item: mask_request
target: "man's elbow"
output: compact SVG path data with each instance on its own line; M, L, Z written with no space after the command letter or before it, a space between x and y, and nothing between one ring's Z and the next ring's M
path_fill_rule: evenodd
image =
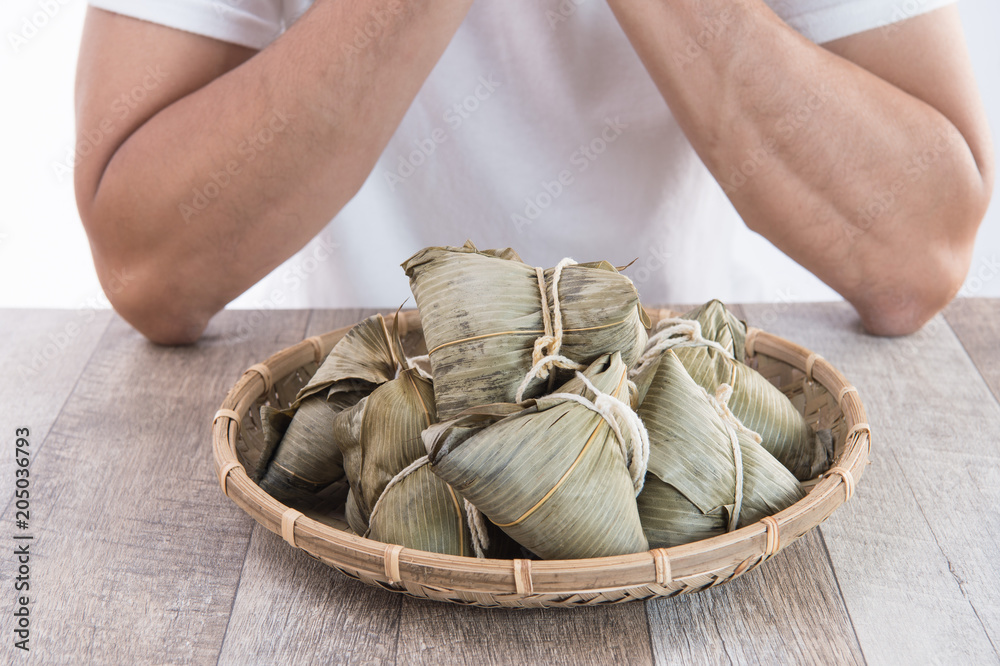
M855 306L866 330L873 335L890 337L910 335L918 331L953 300L963 285L971 263L972 243L956 254L938 252L936 257L926 258L897 283L866 291L859 297L850 299Z
M161 316L155 316L147 320L137 319L138 323L133 324L134 328L150 341L158 345L171 346L179 346L195 344L199 339L208 323L188 323L175 319L171 319Z
M194 344L200 338L214 312L207 312L178 295L178 291L170 288L168 282L141 273L122 270L107 272L98 270L102 286L115 311L141 334L153 343L171 346Z
M142 239L124 238L119 230L130 226L128 220L109 213L96 211L93 205L80 205L80 214L90 242L96 272L104 292L115 311L136 330L152 342L163 345L183 345L195 343L204 331L210 319L221 307L208 310L204 302L206 290L192 286L205 283L163 252L142 252L136 249ZM147 246L157 249L164 245L146 241Z
M992 153L984 152L977 169L965 154L950 171L953 177L953 194L946 207L946 229L937 242L926 241L920 246L913 246L899 253L899 260L884 258L889 267L882 267L883 284L877 288L860 290L856 298L848 298L855 306L866 329L876 336L902 336L917 332L957 296L968 274L974 249L976 234L989 206L993 190L994 171Z
M901 291L894 295L872 300L862 305L856 305L859 315L866 331L873 335L891 337L910 335L918 331L950 301L933 299L924 293L907 294Z

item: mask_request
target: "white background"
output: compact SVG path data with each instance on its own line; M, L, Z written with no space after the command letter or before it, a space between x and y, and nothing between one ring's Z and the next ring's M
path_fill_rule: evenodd
M88 243L76 211L71 176L57 165L66 164L74 146L73 93L76 59L85 9L85 0L6 0L0 19L0 90L4 91L0 114L2 156L0 160L0 307L95 307L106 303L91 262ZM1000 134L1000 40L996 39L1000 23L1000 4L995 0L963 0L959 4L974 65L995 134ZM975 258L963 294L1000 297L1000 281L996 267L996 255L1000 254L1000 205L996 196L978 237ZM15 50L8 35L22 32L25 19L37 14L43 1L58 11L30 39Z

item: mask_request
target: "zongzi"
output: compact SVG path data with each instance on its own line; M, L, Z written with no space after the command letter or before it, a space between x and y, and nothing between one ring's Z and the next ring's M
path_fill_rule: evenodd
M398 339L390 334L382 315L375 315L354 326L334 347L309 381L300 391L288 409L278 410L265 405L261 412L265 437L265 447L253 476L261 488L280 501L308 505L319 491L344 478L342 455L332 436L332 426L335 418L342 410L355 404L376 387L394 378L399 367L406 364Z
M730 531L786 508L803 496L799 483L777 460L760 445L758 437L737 420L725 406L726 392L710 395L693 380L673 350L668 350L646 365L636 379L642 399L638 411L648 431L650 450L645 486L638 498L639 515L651 547L670 547Z
M524 264L511 249L478 251L470 242L463 247L427 247L403 263L420 311L434 379L435 394L440 418L450 418L465 408L499 402L513 402L552 390L558 369L581 370L602 354L619 351L628 366L638 359L646 340L646 320L633 283L608 263L578 264L566 259L555 268L544 270Z
M800 480L811 479L829 466L827 447L806 422L803 416L783 393L752 368L742 363L747 327L716 300L680 317L659 322L658 330L649 340L643 359L647 361L668 349L673 349L695 382L713 395L723 383L732 386L732 397L727 405L744 425L760 435L763 446Z
M604 355L554 393L516 405L489 405L468 410L449 422L433 426L423 433L433 471L458 491L496 525L530 551L544 558L582 558L633 553L647 549L634 498L642 483L645 465L645 431L629 404L632 398L626 367L619 354Z

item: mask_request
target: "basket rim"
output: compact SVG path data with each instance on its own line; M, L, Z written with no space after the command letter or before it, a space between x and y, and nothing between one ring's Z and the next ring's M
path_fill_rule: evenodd
M433 553L375 541L349 533L308 517L271 497L251 480L237 457L236 442L242 418L252 404L270 390L272 379L282 380L309 362L321 362L341 337L354 326L346 326L305 340L281 350L246 370L228 393L213 420L212 431L214 467L223 492L257 522L311 556L356 577L373 580L393 589L413 583L438 590L497 596L507 600L542 595L586 595L665 585L687 578L703 577L736 566L734 576L753 568L825 520L850 497L867 464L871 447L871 432L859 393L831 363L804 347L755 327L748 327L747 356L766 355L798 369L837 398L848 430L843 451L830 468L840 472L826 472L801 500L771 517L728 533L674 547L653 549L633 554L570 560L481 559ZM400 336L419 325L419 314L414 310L400 312ZM666 309L646 309L653 322L676 313Z

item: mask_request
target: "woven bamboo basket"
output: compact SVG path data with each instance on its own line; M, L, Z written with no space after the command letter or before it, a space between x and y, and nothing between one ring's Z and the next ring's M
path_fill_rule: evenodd
M850 499L868 461L872 437L858 392L835 367L811 351L774 335L751 328L747 338L747 362L787 394L812 427L833 429L836 461L824 475L805 483L808 495L782 512L732 532L681 546L621 556L574 560L480 559L437 554L374 541L350 533L345 522L323 515L306 515L275 500L256 485L245 472L259 457L263 441L259 412L261 404L286 407L350 326L299 342L247 370L226 397L212 424L215 471L224 493L264 527L279 535L289 544L349 576L371 585L421 598L488 607L565 607L599 605L697 592L731 580L751 570L827 519L838 506ZM424 353L418 312L413 311L400 314L400 333L408 354ZM654 325L661 318L675 314L667 310L649 310Z

